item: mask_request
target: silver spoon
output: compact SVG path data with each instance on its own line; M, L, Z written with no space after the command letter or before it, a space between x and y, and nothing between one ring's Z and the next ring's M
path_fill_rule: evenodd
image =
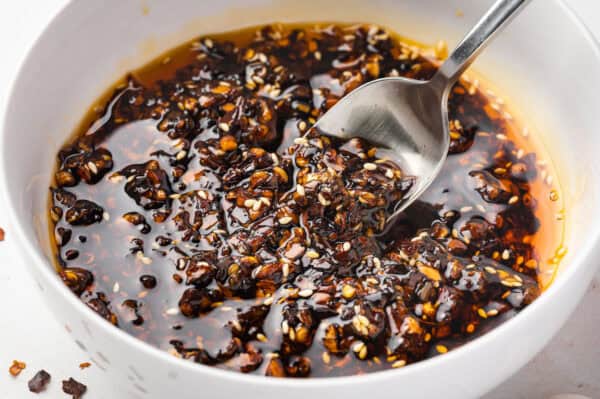
M417 180L412 190L397 206L394 213L386 220L388 226L401 212L418 198L433 181L438 174L446 158L449 147L449 126L447 105L450 89L494 35L512 19L531 0L498 0L467 35L440 68L430 81L422 81L397 77L383 78L364 84L347 95L318 120L314 127L324 134L345 139L359 137L365 139L379 147L378 156L387 158L395 162L408 174L416 176Z

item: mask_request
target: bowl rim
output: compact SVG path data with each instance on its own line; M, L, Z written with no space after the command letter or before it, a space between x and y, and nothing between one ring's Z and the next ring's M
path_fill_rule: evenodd
M68 12L74 1L68 0L55 13L43 29L39 33L20 62L8 86L5 113L0 126L0 182L1 194L5 204L9 222L18 246L32 258L32 266L51 287L56 292L63 294L74 310L80 313L96 328L140 352L167 364L174 369L184 369L192 373L198 373L227 382L233 382L259 385L264 387L313 388L383 382L400 374L406 377L417 375L434 366L441 367L463 356L469 351L483 351L485 346L498 336L510 334L529 314L543 309L555 294L572 279L579 268L595 266L585 262L595 248L600 248L600 230L596 231L594 239L587 240L582 249L570 260L569 265L541 296L515 316L493 329L444 355L426 359L399 369L393 369L358 375L301 379L287 378L272 378L222 369L177 358L163 350L137 338L121 329L115 327L101 318L66 287L52 267L48 267L48 260L36 251L36 240L30 240L21 222L17 217L16 205L8 191L8 175L6 166L6 138L8 133L9 112L14 106L15 91L20 82L23 68L30 60L43 39L51 28ZM553 0L578 31L596 62L600 67L600 42L572 8L562 0Z

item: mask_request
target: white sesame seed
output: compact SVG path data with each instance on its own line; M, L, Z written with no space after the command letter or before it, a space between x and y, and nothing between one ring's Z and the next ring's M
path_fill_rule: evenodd
M311 259L316 259L320 257L319 253L313 250L308 250L305 255Z
M294 143L298 145L304 145L308 144L308 140L306 138L302 137L299 137L294 139Z
M313 290L311 289L304 289L300 291L299 290L298 295L301 297L307 298L313 295Z
M264 303L264 305L270 306L274 301L274 299L271 295L271 297L266 298L263 303Z
M299 184L296 187L296 192L301 196L305 196L305 190L303 185Z
M263 203L264 205L269 206L271 205L271 201L268 198L264 197L260 197L259 201Z
M89 161L87 164L88 167L93 174L97 174L98 172L98 170L94 162Z
M113 286L113 293L115 293L119 292L120 288L120 286L118 282L115 282Z
M385 176L390 179L394 178L394 171L393 173L392 169L387 169L385 173Z
M344 242L342 246L343 251L347 252L348 251L351 249L351 244L348 242Z
M504 260L508 260L510 257L510 251L507 249L505 249L502 253L502 259Z
M268 341L267 337L263 334L262 333L258 333L256 336L257 340L261 342L266 342Z
M323 206L327 206L331 204L331 201L327 200L321 193L318 194L318 199L319 201Z
M225 132L229 132L230 128L228 124L226 123L219 123L218 125L219 129L223 130Z
M248 199L244 201L244 207L248 208L252 208L256 203L256 200L252 199Z
M208 199L208 195L207 195L206 191L202 190L198 190L197 193L197 195L201 198L205 200Z
M179 314L179 309L177 308L168 308L165 313L168 315L175 315Z
M105 211L104 213L103 211L102 218L103 216L103 220L108 221L110 220L110 217L109 213Z
M180 160L184 159L187 155L187 151L183 150L180 150L176 155L176 160Z
M404 360L398 360L391 364L392 368L400 368L405 366L406 365L406 361Z
M364 169L371 171L373 171L377 169L377 165L373 163L365 163L363 166Z
M519 197L517 196L513 196L509 199L508 203L511 205L515 204L519 201Z
M288 224L293 220L292 217L286 216L285 216L278 219L279 224L284 225Z

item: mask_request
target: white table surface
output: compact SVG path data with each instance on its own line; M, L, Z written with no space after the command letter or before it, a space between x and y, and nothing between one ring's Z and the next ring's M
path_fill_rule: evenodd
M89 389L85 399L105 398L118 399L118 387L111 386L93 366L83 371L78 368L79 363L90 360L69 338L64 330L47 310L38 292L34 287L12 240L11 229L2 213L0 203L0 224L6 231L6 240L0 244L0 319L0 399L14 399L36 397L27 390L27 382L37 370L43 368L51 373L53 379L47 392L39 396L43 398L58 398L67 397L60 391L60 381L71 376L87 384ZM584 395L596 399L600 398L600 308L600 275L598 273L585 298L569 321L546 349L508 381L489 394L485 399L546 399L554 395L568 393ZM14 76L22 58L36 36L66 0L5 0L0 3L0 104L0 121L6 99L6 88ZM600 38L600 0L566 0L588 25L595 35ZM13 359L26 361L27 367L18 378L12 378L7 370Z

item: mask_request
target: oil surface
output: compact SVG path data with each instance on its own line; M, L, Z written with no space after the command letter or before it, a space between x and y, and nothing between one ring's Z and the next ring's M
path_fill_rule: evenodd
M461 80L450 96L451 143L449 156L439 177L386 238L373 238L394 201L410 187L410 178L370 153L368 143L331 143L324 137L306 135L314 121L340 98L366 81L385 76L431 77L445 48L419 48L376 26L275 26L211 36L186 44L130 75L84 122L72 141L62 148L50 206L59 272L69 287L103 317L137 337L179 356L229 369L275 376L329 376L358 374L400 366L443 353L488 330L530 303L547 284L559 257L558 194L537 148L531 148L499 98L481 89L476 80Z

